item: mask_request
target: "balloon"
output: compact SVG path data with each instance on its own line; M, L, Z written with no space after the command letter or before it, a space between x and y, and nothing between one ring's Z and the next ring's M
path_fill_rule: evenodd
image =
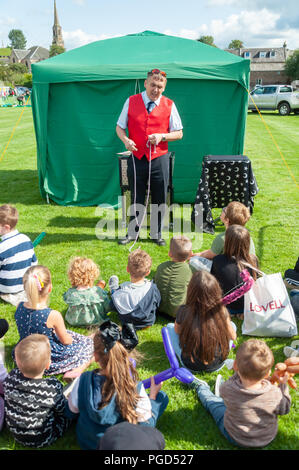
M162 335L164 347L167 356L171 367L170 368L159 373L154 376L154 380L156 384L169 379L175 377L180 381L186 383L190 383L194 380L194 376L190 371L183 367L180 367L172 345L167 327L162 327ZM149 378L142 381L145 388L150 388L151 383L151 379Z
M223 304L226 305L231 303L237 299L241 297L247 292L249 291L252 286L254 282L253 278L252 278L249 273L245 268L240 274L240 275L244 282L241 287L237 288L232 292L224 297L222 299Z
M38 245L44 237L46 234L46 232L42 232L32 243L34 247Z

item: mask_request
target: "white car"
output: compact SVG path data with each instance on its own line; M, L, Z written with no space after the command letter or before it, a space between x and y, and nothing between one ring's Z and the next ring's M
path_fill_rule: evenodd
M284 116L290 114L290 112L294 112L295 114L299 114L299 92L294 92L291 85L266 85L262 86L258 85L254 90L250 92L250 96L248 102L248 109L252 110L253 112L257 112L256 106L260 110L278 110L279 114Z

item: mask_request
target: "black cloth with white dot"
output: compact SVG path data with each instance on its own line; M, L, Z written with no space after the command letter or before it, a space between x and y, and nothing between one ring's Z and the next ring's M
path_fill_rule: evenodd
M215 222L213 219L211 209L216 208L222 208L232 201L239 201L249 208L252 214L254 203L254 196L258 193L259 189L252 168L251 162L247 156L241 155L206 155L203 160L201 176L197 190L196 197L191 217L194 223L199 213L199 209L203 211L203 232L211 234L214 234Z

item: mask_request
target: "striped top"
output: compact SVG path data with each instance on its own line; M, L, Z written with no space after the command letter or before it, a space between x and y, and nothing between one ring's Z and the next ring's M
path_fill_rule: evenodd
M37 265L37 260L31 240L25 235L18 232L18 230L14 230L6 234L1 237L0 248L0 293L5 294L14 294L23 291L23 276L27 269L33 265Z

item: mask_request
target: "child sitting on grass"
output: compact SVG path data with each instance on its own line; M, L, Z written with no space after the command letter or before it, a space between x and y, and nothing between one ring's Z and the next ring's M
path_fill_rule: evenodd
M23 284L23 276L28 268L37 264L37 260L31 240L25 234L19 233L16 227L18 222L19 216L17 209L9 204L0 206L0 234L1 238L0 247L0 298L6 302L10 303L15 306L20 302L26 300Z
M6 368L4 364L4 345L0 343L0 430L1 432L3 426L4 420L4 396L3 383L8 374ZM0 339L5 335L9 328L9 326L8 322L4 319L0 319Z
M76 377L85 370L93 360L93 342L92 338L80 334L66 329L61 313L48 307L49 297L52 290L52 284L50 271L47 267L38 265L30 268L26 271L23 279L25 291L28 299L27 303L21 302L15 313L15 317L16 323L20 337L20 340L34 333L43 334L49 338L51 349L51 363L46 371L46 375L58 374L65 373L63 378L68 380Z
M127 350L123 344L122 331L117 325L109 320L101 325L94 337L94 350L95 358L99 365L99 369L85 372L78 378L68 397L68 405L66 409L66 415L73 418L77 418L76 432L80 449L89 450L97 449L99 441L109 427L124 421L142 426L150 426L155 427L157 421L168 405L168 396L160 390L162 384L156 385L152 377L149 396L145 391L143 384L138 379L138 374L135 368Z
M237 225L230 225L225 232L225 236L224 253L213 258L211 272L217 279L222 289L224 296L242 284L241 271L246 269L250 274L255 281L257 277L256 271L250 267L257 269L258 267L258 260L256 256L250 253L250 236L249 232L245 227ZM242 317L244 312L244 295L228 305L228 309L231 315L237 315Z
M99 277L100 273L98 266L91 259L82 257L76 257L70 261L68 272L68 276L72 286L68 291L63 294L63 298L68 307L65 318L68 323L73 326L86 326L99 325L108 319L107 313L110 311L110 299L107 292L102 289L99 285L94 285L96 279ZM105 281L100 281L103 286Z
M221 213L220 218L224 225L226 230L229 226L234 224L244 226L246 225L250 218L250 212L248 208L243 204L237 201L232 201L224 208ZM194 253L193 257L194 256L198 256L206 258L212 260L215 256L223 253L225 236L225 230L217 235L213 241L210 249L203 251L199 253ZM250 254L255 255L255 247L252 239L250 236Z
M278 426L278 415L284 415L290 412L291 400L288 388L286 376L278 386L272 385L269 379L274 361L272 352L264 341L251 339L239 345L234 363L235 374L228 380L219 385L219 393L213 394L206 382L195 379L191 385L196 391L199 399L203 405L212 415L220 431L228 440L232 444L243 447L265 447L276 437Z
M128 323L132 323L136 329L140 329L151 326L155 323L156 317L156 310L160 303L161 299L160 293L155 283L146 279L151 270L152 260L148 253L138 248L131 253L128 258L127 271L130 275L130 280L121 284L118 289L116 284L112 293L112 301L117 312L121 324ZM117 277L113 275L114 281L118 281ZM111 277L109 283L111 286Z
M63 387L59 380L54 377L43 379L43 375L46 369L49 369L51 360L51 350L49 341L46 336L38 334L32 334L17 344L15 351L17 367L9 373L4 382L5 421L15 440L23 445L37 448L51 445L55 441L62 436L71 422L64 415L66 400L63 394Z
M212 372L222 368L232 346L232 341L236 339L236 326L230 321L230 317L226 308L222 303L222 292L220 286L215 277L206 271L201 270L194 273L188 285L186 302L178 309L175 322L167 325L170 338L174 351L184 367L192 371L197 372L201 371L208 372Z
M161 301L158 312L175 318L177 310L180 305L184 304L186 299L187 287L192 276L192 271L189 265L188 260L192 253L192 243L188 237L184 236L176 236L171 239L170 243L169 254L170 260L163 263L158 266L154 277L154 280L158 288L161 295Z

